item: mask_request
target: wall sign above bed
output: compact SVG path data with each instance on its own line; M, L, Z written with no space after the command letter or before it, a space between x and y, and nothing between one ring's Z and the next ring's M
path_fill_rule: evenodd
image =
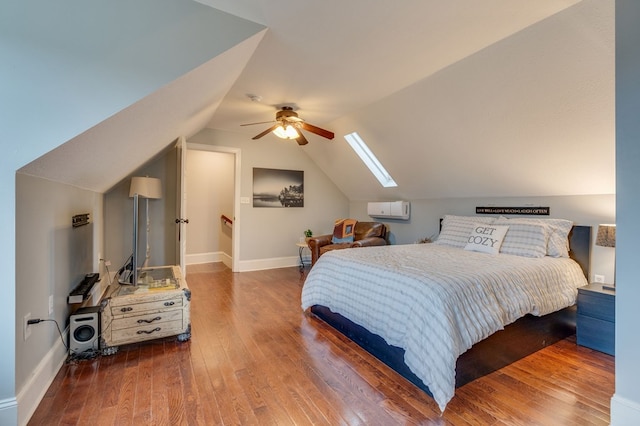
M527 215L549 215L550 207L476 207L476 214L504 214Z

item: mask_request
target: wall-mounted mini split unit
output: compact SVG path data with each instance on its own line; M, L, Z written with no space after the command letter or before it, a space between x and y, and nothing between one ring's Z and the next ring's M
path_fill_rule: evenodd
M369 202L367 206L367 212L369 216L375 218L408 220L410 217L410 202L406 201L395 201L391 202Z

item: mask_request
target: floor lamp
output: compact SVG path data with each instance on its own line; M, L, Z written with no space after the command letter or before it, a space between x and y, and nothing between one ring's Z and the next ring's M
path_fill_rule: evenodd
M595 244L598 246L615 248L616 244L616 224L599 224ZM614 253L614 277L612 285L603 285L603 289L611 290L615 291L615 251Z
M134 195L138 194L138 198L144 198L146 204L145 208L146 218L146 251L145 260L142 267L147 267L150 259L150 229L149 206L149 199L160 199L162 194L161 187L161 182L159 178L145 177L132 177L129 196L134 198L134 204L136 201Z

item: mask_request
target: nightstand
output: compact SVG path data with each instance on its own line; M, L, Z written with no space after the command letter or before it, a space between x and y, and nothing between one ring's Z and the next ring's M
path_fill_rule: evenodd
M588 347L611 355L615 355L615 292L610 290L603 289L603 285L599 283L593 283L578 289L577 314L577 344Z

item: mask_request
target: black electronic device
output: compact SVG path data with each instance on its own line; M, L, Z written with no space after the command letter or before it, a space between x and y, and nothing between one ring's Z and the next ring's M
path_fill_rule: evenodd
M87 299L93 288L96 282L99 281L99 273L88 273L83 279L71 292L68 297L68 304L81 303Z

